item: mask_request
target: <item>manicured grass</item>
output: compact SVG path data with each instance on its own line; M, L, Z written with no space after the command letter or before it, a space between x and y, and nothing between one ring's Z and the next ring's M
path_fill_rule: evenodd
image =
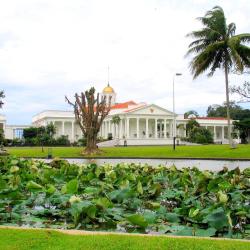
M49 230L7 229L0 229L0 249L9 250L26 250L33 249L40 250L57 249L55 250L64 249L101 250L163 250L221 250L247 250L250 246L250 242L246 242L235 240L220 240L208 239L186 238L173 238L162 236L146 236L124 235L106 234L108 235L71 235Z
M199 146L178 146L174 152L171 146L153 146L121 147L103 148L103 154L97 156L102 157L154 157L158 158L165 157L177 157L181 158L185 157L204 158L246 158L250 159L250 145L238 145L236 149L232 149L227 145L203 145ZM10 154L20 157L47 157L48 152L48 148L44 147L44 152L42 152L41 147L13 147L7 149ZM52 151L54 157L82 157L81 152L83 148L77 147L53 147Z

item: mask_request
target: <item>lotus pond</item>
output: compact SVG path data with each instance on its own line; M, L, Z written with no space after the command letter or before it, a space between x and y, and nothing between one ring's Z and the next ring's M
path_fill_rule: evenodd
M90 164L71 164L65 160L56 159L49 163L42 161L8 157L0 159L0 225L12 225L45 228L58 228L128 232L135 233L141 232L146 233L178 235L241 238L250 239L250 167L242 171L238 168L231 170L224 168L220 172L202 171L196 168L188 168L178 169L174 166L170 167L161 166L153 167L146 164L120 164L112 165L106 164L102 165Z

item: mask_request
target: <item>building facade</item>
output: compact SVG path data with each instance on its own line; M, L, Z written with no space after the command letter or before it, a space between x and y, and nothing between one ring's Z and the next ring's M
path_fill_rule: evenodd
M172 144L174 133L174 117L176 120L176 136L180 138L186 136L186 125L189 119L185 119L183 115L178 115L166 109L154 104L138 103L131 101L120 103L116 102L116 94L113 88L109 85L103 89L101 95L106 97L106 101L111 99L112 106L109 114L105 119L100 129L99 136L105 139L111 136L116 140L115 145L123 145L125 139L128 145L159 145ZM76 141L82 137L82 133L79 126L75 121L74 113L70 111L47 110L35 115L32 120L32 126L45 126L50 123L54 124L56 128L56 137L66 134L71 142ZM200 117L196 119L199 123L201 127L205 127L211 131L214 137L214 141L217 143L228 144L228 139L227 122L226 118L214 118ZM113 116L119 116L121 122L117 123L113 122ZM239 142L238 138L235 142Z
M116 94L113 88L108 84L102 91L101 96L111 101L111 109L108 116L105 119L100 129L99 136L106 139L112 136L115 145L123 145L126 139L127 145L159 145L172 144L174 133L177 138L186 137L186 125L189 120L184 118L184 115L178 115L169 110L154 104L141 103L137 103L131 100L123 103L118 103L116 99ZM34 115L32 119L32 125L10 125L6 124L6 118L4 115L0 115L0 129L4 129L5 139L21 139L23 136L23 130L31 126L45 126L52 123L56 126L56 137L64 135L68 136L69 140L72 142L78 141L78 139L82 138L82 132L79 126L75 121L75 117L73 111L47 110ZM199 122L200 126L208 129L213 133L215 143L228 144L228 139L227 118L217 118L199 117L195 119ZM118 123L114 123L113 119L115 116L120 118ZM176 133L174 130L174 118L176 121ZM240 142L239 138L234 141L236 142Z

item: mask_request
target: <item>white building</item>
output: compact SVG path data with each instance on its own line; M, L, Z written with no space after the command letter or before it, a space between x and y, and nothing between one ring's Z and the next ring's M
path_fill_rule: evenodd
M184 119L184 115L178 115L166 109L154 104L138 103L131 101L120 103L116 102L116 94L112 87L109 85L103 89L102 96L106 96L107 100L111 97L112 108L109 114L105 119L100 130L99 136L106 139L111 133L117 144L123 145L124 139L126 139L128 145L157 145L172 144L174 132L173 129L174 116L176 119L176 133L177 137L185 137L187 133L185 129L188 119ZM56 128L56 136L67 135L72 142L77 140L83 136L79 126L75 121L74 113L70 111L47 110L35 115L32 120L32 126L44 126L52 122ZM226 118L214 118L200 117L196 119L202 127L205 127L212 131L214 137L214 141L218 143L228 143L227 121ZM119 116L120 120L119 124L115 124L111 121L114 116Z

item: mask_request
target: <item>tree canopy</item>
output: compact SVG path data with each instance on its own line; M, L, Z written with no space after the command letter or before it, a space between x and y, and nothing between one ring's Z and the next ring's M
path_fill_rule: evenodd
M246 118L250 117L250 109L244 109L240 106L238 105L234 102L230 102L230 105L229 105L231 117L234 120L242 120ZM207 110L207 116L210 117L227 117L227 107L225 102L223 105L213 104L215 105L210 105Z
M184 118L186 119L190 117L190 116L199 117L199 115L197 111L193 110L190 110L184 113Z
M240 132L240 137L242 141L242 143L246 143L248 142L247 140L250 134L250 118L246 118L246 119L239 121L234 122L235 129L236 127Z

